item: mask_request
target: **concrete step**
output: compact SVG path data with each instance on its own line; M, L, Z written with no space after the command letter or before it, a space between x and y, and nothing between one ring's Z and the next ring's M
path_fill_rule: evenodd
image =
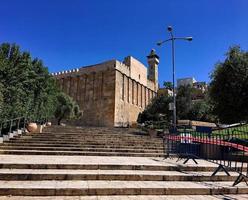
M12 146L19 147L26 147L24 146L31 147L60 147L77 148L107 148L124 149L128 149L134 147L132 146L120 146L113 144L100 144L96 145L78 144L71 145L69 144L54 144L34 143L33 144L27 143L18 143L6 142L2 144L1 143L0 147ZM164 147L154 146L140 146L136 145L135 148L140 149L160 150L164 150Z
M0 195L12 195L33 196L37 195L44 196L51 196L60 195L67 196L90 195L159 195L197 195L240 194L248 194L248 188L245 183L240 183L239 186L232 187L232 182L200 182L178 181L80 181L74 180L72 181L0 181Z
M161 140L143 139L137 140L128 139L124 138L116 139L95 138L82 138L78 137L72 138L67 138L49 137L40 138L36 137L25 138L23 137L16 138L18 137L11 139L13 140L18 140L22 141L26 140L41 141L69 141L67 142L74 141L79 141L96 142L114 142L118 143L123 142L142 143L162 144L163 141Z
M45 139L47 140L30 139L15 138L11 138L11 140L10 141L14 143L26 142L27 143L41 142L48 143L56 143L73 144L100 144L104 143L113 144L130 144L130 145L134 144L151 145L163 145L163 144L162 140L161 142L140 141L111 141L105 140L99 141L95 140L97 141L91 140L93 141L81 140L83 141L79 140L58 140L47 138Z
M114 140L116 141L124 139L124 140L141 141L147 141L147 140L156 142L160 142L163 140L160 138L142 137L136 138L138 137L124 137L126 136L120 137L114 137L116 136L111 137L101 136L95 137L94 135L85 137L85 136L76 135L74 136L67 136L49 135L42 135L44 136L36 135L26 135L21 138L27 139L31 138L40 139L54 138L59 139L77 139L90 140L94 139L95 140Z
M52 133L39 133L37 134L26 134L26 136L44 137L50 137L48 136L55 137L67 138L70 137L77 137L88 138L92 137L97 138L102 138L100 137L108 138L121 139L119 138L136 139L146 139L150 138L154 140L158 140L162 138L156 137L152 137L152 138L148 135L142 135L120 134L97 134L93 133L89 134L85 133L77 133L73 134L67 133L63 134L59 133L54 134L56 133L50 134Z
M128 142L130 143L124 142L104 142L90 142L84 141L72 142L68 142L64 140L65 141L48 141L50 140L44 141L33 141L31 140L22 142L20 141L11 141L11 139L8 143L15 145L18 143L21 144L27 144L25 143L32 144L60 144L77 145L104 145L127 146L134 146L153 147L163 147L163 144L158 144L154 143L150 144L144 143L134 143Z
M45 169L0 169L0 180L54 180L106 180L113 181L111 180L134 181L200 181L234 181L237 177L237 173L231 172L231 176L227 176L224 172L222 172L215 176L211 176L213 172L199 172L189 171L185 172L171 171L159 171L137 170L79 170Z
M69 132L61 133L48 133L44 132L42 133L27 133L26 136L30 136L43 137L49 136L66 137L73 137L77 136L84 137L90 137L92 136L97 138L98 137L115 138L123 138L121 137L128 138L139 139L146 138L150 138L149 134L145 135L128 134L126 133L114 133L114 134L110 132L111 133L102 134L94 133L81 132L83 133L67 133ZM155 137L151 139L160 139Z
M209 172L213 173L216 168L215 166L172 166L150 165L139 165L131 164L133 165L125 164L72 164L74 163L67 164L61 163L63 164L54 163L50 164L42 163L35 164L31 163L17 163L13 162L11 163L6 163L0 164L0 167L4 169L61 169L82 170L133 170L139 170L160 171L181 171L188 172L186 171L205 172Z
M74 156L78 155L83 156L122 156L141 157L164 157L164 153L135 153L129 152L131 153L119 152L99 152L81 151L55 151L29 150L6 150L0 149L0 154L25 155L67 155Z
M93 170L133 170L166 171L181 171L185 172L189 171L202 172L213 172L218 166L218 165L202 160L197 160L198 166L191 161L187 164L183 164L183 160L177 161L177 159L169 159L146 157L120 157L114 156L110 157L92 156L67 156L45 155L24 155L20 156L16 155L6 155L0 154L0 168L19 169L70 169Z
M149 135L145 132L141 132L140 130L134 129L120 130L116 129L110 130L105 130L101 129L104 127L99 127L99 129L94 129L96 130L91 129L90 130L89 127L85 129L68 129L52 130L46 129L48 128L43 129L43 133L56 133L63 134L67 133L71 134L80 133L84 133L88 134L92 133L99 134L122 134L139 135Z
M229 200L247 200L248 198L248 194L232 194L226 195L227 194L223 195L122 195L104 196L106 195L100 196L49 196L0 196L0 200L218 200L222 199Z
M72 147L78 148L76 147L83 148L107 148L132 149L136 149L134 148L141 149L161 150L165 148L163 146L145 145L140 145L120 144L117 146L118 144L102 144L104 143L98 144L93 144L75 143L68 144L60 143L45 142L37 143L17 143L7 142L5 143L0 145L1 146L17 146L38 147L70 147L74 148ZM22 144L24 145L21 145Z
M96 132L101 133L112 132L113 133L118 132L125 132L123 133L131 132L135 132L138 130L134 128L123 128L125 129L120 128L116 128L98 127L67 127L69 126L61 127L57 127L53 126L51 127L45 127L44 131L49 132L82 132Z
M159 150L141 149L124 149L106 148L87 148L69 147L36 147L18 146L0 146L0 149L5 150L37 150L56 151L80 151L104 152L121 152L130 153L128 152L135 153L159 153L163 154L164 152L163 150Z
M101 137L119 138L123 137L132 138L148 138L151 136L148 134L144 134L126 133L121 133L119 132L115 133L111 132L102 134L100 134L96 132L90 132L72 133L66 132L62 133L58 132L43 132L41 133L28 133L25 135L30 136L37 136L41 137L46 136L50 136L67 137L76 137L74 136L88 137L92 136L97 137ZM156 137L155 137L152 139L160 139Z
M124 140L126 139L120 140L113 140L97 139L99 140L89 139L87 140L78 138L70 139L65 139L47 138L41 138L43 139L37 138L24 138L20 137L18 138L11 138L11 141L26 142L26 141L31 142L37 142L44 141L44 142L48 141L65 142L72 143L76 141L80 142L89 143L122 143L135 144L139 143L141 144L145 144L152 145L150 144L157 145L155 144L161 145L163 144L162 140L160 141L141 140Z

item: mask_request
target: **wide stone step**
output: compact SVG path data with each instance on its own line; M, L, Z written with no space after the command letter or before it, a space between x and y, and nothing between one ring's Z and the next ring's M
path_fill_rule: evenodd
M66 196L89 195L158 195L203 195L236 194L248 194L248 186L244 183L240 183L238 186L232 187L232 182L200 182L178 181L80 181L74 180L72 181L0 181L0 195L15 195L32 196L36 195L47 196L61 195Z
M151 144L162 144L163 142L162 140L156 141L148 140L150 139L144 140L108 140L102 139L96 140L92 139L92 138L87 140L85 139L76 138L72 139L65 139L47 138L40 139L38 138L29 138L15 137L10 139L12 140L10 141L19 141L23 142L34 141L56 141L63 142L65 141L70 143L71 142L79 141L80 142L90 142L88 143L95 142L99 142L104 143L102 142L117 143L134 143Z
M54 180L109 180L138 181L200 181L234 181L237 177L237 173L231 172L231 176L227 176L224 172L222 172L215 176L211 176L213 172L195 172L189 171L185 172L171 171L159 171L137 170L73 170L51 169L0 169L0 180Z
M83 156L124 156L143 157L162 157L165 155L162 153L135 153L129 152L131 153L119 152L99 152L81 151L51 151L33 150L4 150L0 149L0 154L25 155L67 155L74 156L78 155Z
M123 133L132 132L136 132L137 130L138 129L128 128L123 129L119 128L115 128L97 127L66 127L68 126L62 127L58 127L52 126L54 127L46 127L45 130L47 132L56 132L54 131L61 132L97 132L101 133L110 132L125 132Z
M124 142L117 143L113 142L79 142L81 141L76 142L58 141L33 141L29 140L25 141L12 140L8 142L10 143L14 143L12 144L21 143L19 144L23 143L36 144L40 143L45 144L52 144L57 145L55 144L64 145L98 145L112 145L129 146L139 146L152 147L156 146L163 147L163 144L144 143L134 143L128 142L130 143Z
M217 167L209 166L198 166L200 167L194 166L186 166L188 167L182 166L168 166L148 165L131 165L125 164L127 165L115 164L100 164L102 165L94 164L42 164L22 163L3 163L5 164L0 164L0 167L8 169L8 168L15 169L58 169L89 170L137 170L168 171L183 171L188 172L186 171L205 172L209 172L213 173L216 168Z
M218 165L201 160L196 161L200 164L196 165L191 161L187 164L182 164L183 160L177 162L177 159L170 159L146 157L123 157L113 156L109 157L93 156L67 156L45 155L23 155L21 156L0 154L0 168L4 168L37 169L89 169L95 170L99 169L104 170L134 170L167 171L179 171L209 171L213 172L218 166Z
M122 141L129 142L141 142L158 143L162 143L162 140L156 140L147 138L145 139L136 139L120 138L95 138L91 137L87 138L79 137L63 137L65 138L57 137L20 137L22 138L17 138L15 139L24 140L41 140L39 141L46 140L60 140L64 141L65 140L69 141L71 140L76 141L74 140L85 141L107 141L118 142Z
M0 146L0 147L11 146L19 147L21 146L26 147L24 146L33 147L62 147L79 148L107 148L124 149L128 149L134 146L123 146L112 144L100 144L96 145L78 144L72 144L74 145L66 144L53 144L35 143L32 144L28 143L18 143L6 142L1 145ZM164 150L164 147L156 146L140 146L136 145L135 148L138 149L143 149L160 150Z
M157 140L161 140L161 138L157 137L150 138L152 137L148 136L135 136L123 135L117 134L113 135L101 134L103 135L88 134L90 135L82 134L62 134L64 135L58 134L44 134L40 133L38 134L28 134L24 135L28 137L28 136L41 137L53 137L68 138L72 137L73 138L77 137L86 138L93 138L91 137L97 138L101 138L112 139L110 138L119 139L123 138L126 139L131 139L135 140L148 139Z
M107 137L122 137L139 138L146 138L150 137L149 134L130 133L112 132L106 133L90 132L85 131L83 132L77 132L73 133L67 132L60 133L62 132L51 132L33 133L28 133L25 135L29 135L46 136L50 135L55 136L59 136L63 137L70 136L83 136L87 137L91 136L98 137L102 136Z
M65 142L65 141L70 143L71 142L75 142L75 141L91 143L97 142L104 143L134 143L151 144L161 144L163 143L161 139L161 141L143 140L124 140L126 139L120 140L122 139L118 140L114 139L110 140L104 139L105 138L94 140L93 138L89 139L73 138L75 139L66 139L48 138L27 138L20 137L16 138L11 138L12 141L18 141L22 142L29 141L52 141Z
M151 137L147 134L140 135L136 134L118 133L107 133L105 134L91 133L84 132L80 133L55 133L57 132L49 133L44 132L40 133L29 133L25 134L28 136L30 135L42 137L43 136L50 136L67 137L72 137L76 136L89 137L91 136L96 137L106 137L119 138L123 137L132 138L149 138ZM155 137L154 139L156 139ZM157 139L159 139L158 137Z
M23 137L25 138L31 138L29 137L38 138L45 138L49 137L62 138L81 138L85 139L90 138L99 139L103 138L108 139L123 139L140 140L145 140L149 139L154 140L161 140L161 138L152 138L149 136L136 137L134 136L127 136L123 135L123 136L118 135L120 134L111 136L105 135L98 135L100 136L93 135L89 135L87 136L83 134L81 135L63 135L63 136L55 134L54 135L46 134L48 135L34 134L28 134Z
M105 152L124 152L141 153L164 153L164 151L163 150L159 150L141 149L137 149L139 148L133 149L124 149L106 148L86 148L68 147L36 147L18 146L0 146L0 149L9 150L9 149L14 150L38 150L55 151L80 151Z
M198 165L194 164L193 162L188 164L182 164L183 160L177 162L177 159L169 159L145 157L121 157L113 156L109 157L93 156L67 156L45 155L24 155L20 156L12 155L6 155L0 154L0 168L21 169L70 169L93 170L133 170L166 171L178 171L213 172L219 165L202 160L197 160ZM246 170L246 168L243 169Z
M71 141L65 140L32 140L32 139L24 141L25 140L12 140L11 138L10 142L17 143L39 143L37 142L44 143L56 143L73 144L86 144L90 145L99 144L111 144L122 145L120 144L127 145L142 145L155 146L157 145L161 146L164 144L162 143L157 143L145 142L141 142L123 141L92 141L76 140L69 140Z
M85 129L83 130L66 130L68 129L60 130L48 130L45 128L41 134L59 134L63 135L68 134L74 135L72 134L88 134L105 135L122 135L139 136L147 136L148 134L144 132L139 131L141 130L135 131L126 131L110 130L106 131L92 130Z
M222 199L231 200L247 200L248 198L248 194L228 194L230 195L224 194L220 194L222 195L114 195L110 197L111 196L94 196L96 195L90 196L0 196L0 200L218 200Z

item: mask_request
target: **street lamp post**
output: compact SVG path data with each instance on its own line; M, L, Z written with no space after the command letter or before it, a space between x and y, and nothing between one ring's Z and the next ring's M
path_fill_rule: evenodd
M173 77L173 127L175 131L176 129L176 103L175 86L175 44L175 40L183 40L192 41L193 38L191 37L174 37L173 30L171 26L167 26L169 27L167 29L170 34L171 38L168 39L163 41L158 42L157 45L160 46L164 43L170 41L172 42L172 67L173 73L172 71Z

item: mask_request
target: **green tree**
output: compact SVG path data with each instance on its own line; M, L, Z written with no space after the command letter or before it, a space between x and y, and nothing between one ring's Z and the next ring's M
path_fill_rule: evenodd
M31 55L27 52L21 52L19 46L15 45L16 44L11 45L6 43L0 45L0 92L2 96L2 100L0 100L2 105L2 110L0 116L0 120L13 118L22 116L26 116L32 119L35 119L48 117L52 117L54 112L55 98L58 91L54 78L50 75L47 68L43 64L41 60L37 59L32 59Z
M208 93L204 92L203 96L206 96L202 99L196 100L192 100L193 98L192 97L202 94L202 91L196 88L194 88L189 85L185 86L179 86L176 98L177 102L177 115L178 119L185 119L203 121L216 121L216 117L213 115L211 102L208 96Z
M235 46L230 48L226 55L226 59L222 62L217 63L214 70L210 76L211 80L210 87L210 97L213 104L213 108L214 112L222 123L233 123L241 121L248 121L248 52L241 50L239 46Z
M0 84L0 120L2 118L3 110L4 109L3 104L4 103L3 100L3 86L4 85Z
M172 90L173 86L172 82L166 81L164 81L163 86L167 89L168 89Z
M183 85L178 88L176 97L177 115L178 119L188 119L189 117L188 115L192 105L192 87L189 85L183 86Z
M55 113L55 117L58 121L58 125L61 125L61 121L64 119L75 119L80 117L81 115L81 111L80 113L79 107L72 99L72 98L67 95L63 93L59 93L57 96L57 103Z
M143 123L146 121L159 121L160 119L160 114L163 114L165 119L167 119L168 122L171 117L171 115L169 109L169 103L172 102L172 97L166 96L167 95L162 95L154 98L152 101L146 108L143 112L139 114L138 121L139 123Z
M204 100L196 101L198 102L193 102L191 109L189 111L188 115L188 119L192 120L203 121L213 122L216 121L216 117L212 114L211 105L205 98Z

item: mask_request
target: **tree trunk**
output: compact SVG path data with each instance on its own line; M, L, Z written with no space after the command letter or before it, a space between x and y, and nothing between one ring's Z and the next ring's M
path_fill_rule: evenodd
M61 125L61 122L62 118L61 116L58 120L57 124L60 125Z
M65 115L65 111L62 116L58 118L58 125L61 125L61 121L64 117Z

